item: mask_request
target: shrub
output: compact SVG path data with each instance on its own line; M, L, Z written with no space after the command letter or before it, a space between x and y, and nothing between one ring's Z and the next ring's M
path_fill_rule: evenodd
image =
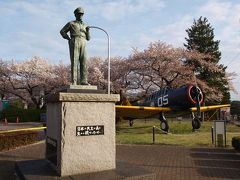
M233 137L232 140L232 145L236 150L240 151L240 136L235 136L237 137Z
M0 118L3 122L4 118L7 118L8 122L16 122L17 117L18 117L20 122L31 122L29 121L35 122L39 122L40 120L40 114L45 112L45 110L39 109L29 108L31 109L23 109L15 106L11 106L7 109L3 110L0 114Z
M5 150L7 150L21 146L34 143L34 142L38 141L39 137L39 135L37 131L17 131L19 132L14 132L0 133L0 151Z

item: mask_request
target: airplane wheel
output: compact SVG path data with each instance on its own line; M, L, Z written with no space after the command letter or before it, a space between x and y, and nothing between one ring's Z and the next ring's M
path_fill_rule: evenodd
M160 128L164 131L168 132L169 128L169 126L167 122L168 121L161 121L160 126Z
M129 125L132 127L134 125L134 121L133 120L129 120Z
M195 118L194 120L193 118L192 124L192 128L195 129L199 129L201 127L201 123L200 120Z

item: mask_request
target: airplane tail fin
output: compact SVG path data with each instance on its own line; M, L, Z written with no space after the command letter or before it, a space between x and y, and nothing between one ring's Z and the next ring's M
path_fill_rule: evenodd
M132 106L132 105L128 99L124 96L122 90L120 92L120 104L126 106Z

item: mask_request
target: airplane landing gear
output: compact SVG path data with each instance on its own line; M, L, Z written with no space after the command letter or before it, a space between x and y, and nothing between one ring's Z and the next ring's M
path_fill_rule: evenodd
M198 129L201 127L201 119L200 119L196 117L195 116L193 112L192 114L193 119L192 122L192 126L193 130Z
M168 121L161 121L160 126L160 127L163 131L168 132L169 128L169 126L167 122Z
M165 117L163 112L162 111L159 115L159 119L161 122L160 121L160 126L161 130L165 131L166 132L170 131L169 130L169 127L168 122Z
M132 120L129 120L129 125L132 127L134 124L134 120L130 119Z
M195 129L199 129L201 127L201 123L199 119L198 118L194 118L192 121L192 125L193 131Z

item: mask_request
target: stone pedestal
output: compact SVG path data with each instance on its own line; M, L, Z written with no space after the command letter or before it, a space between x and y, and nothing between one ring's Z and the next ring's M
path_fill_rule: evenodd
M85 173L89 173L114 169L116 168L116 158L115 135L115 102L119 100L119 95L98 94L76 93L63 93L62 92L51 95L46 98L47 104L47 127L46 150L46 159L49 160L60 176L66 176Z

